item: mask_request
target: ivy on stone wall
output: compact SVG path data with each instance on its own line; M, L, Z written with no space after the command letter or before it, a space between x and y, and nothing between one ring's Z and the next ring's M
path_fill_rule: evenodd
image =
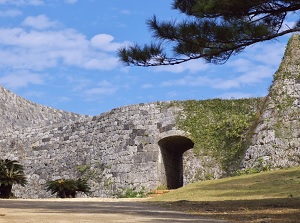
M215 157L220 163L224 170L226 170L237 162L246 148L248 141L249 143L251 132L252 132L259 115L260 108L263 104L264 98L251 98L249 99L223 100L219 99L205 100L200 101L192 100L180 102L180 104L183 108L183 112L179 114L177 122L179 128L189 133L191 138L194 142L194 153L199 156L209 155Z

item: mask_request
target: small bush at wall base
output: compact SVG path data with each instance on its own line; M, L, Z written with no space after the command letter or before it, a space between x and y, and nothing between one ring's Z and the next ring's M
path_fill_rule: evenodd
M119 193L116 195L118 198L142 198L146 196L145 193L145 187L142 187L141 190L137 190L137 188L135 187L131 188L124 189Z
M168 190L168 189L167 185L160 185L155 189L158 190Z
M243 175L252 174L268 171L270 171L272 169L270 165L266 164L263 163L263 159L259 159L258 162L259 162L258 165L252 168L250 168L242 170L238 170L232 175L235 176L239 176Z
M88 194L90 192L90 188L86 180L80 179L80 178L76 180L72 179L60 179L52 181L48 181L46 184L46 189L47 191L51 191L52 194L57 194L57 197L64 198L75 198L77 193L78 192L82 192L86 194Z

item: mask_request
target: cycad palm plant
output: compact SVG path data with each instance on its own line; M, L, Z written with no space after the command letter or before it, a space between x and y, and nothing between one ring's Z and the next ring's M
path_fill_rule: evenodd
M80 179L75 180L73 179L57 179L59 180L48 181L46 185L46 189L47 191L51 191L52 194L57 194L57 197L64 198L75 198L76 196L77 191L80 191L86 193L84 194L88 194L90 189L90 188L88 185L86 180Z
M0 159L0 198L9 198L12 196L12 192L11 192L13 184L21 184L19 185L24 186L27 184L27 180L24 172L24 168L18 161L14 160L4 159L6 160Z

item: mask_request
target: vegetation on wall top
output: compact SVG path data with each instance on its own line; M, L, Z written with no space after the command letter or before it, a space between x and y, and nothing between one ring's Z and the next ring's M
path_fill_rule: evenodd
M264 102L264 98L252 98L248 99L237 99L227 100L217 99L197 101L195 100L183 101L179 103L183 108L183 112L179 114L177 122L179 128L189 133L191 138L194 142L194 153L199 156L208 155L215 157L220 163L224 170L228 169L238 161L240 157L245 150L250 138L252 132L260 115L260 109Z

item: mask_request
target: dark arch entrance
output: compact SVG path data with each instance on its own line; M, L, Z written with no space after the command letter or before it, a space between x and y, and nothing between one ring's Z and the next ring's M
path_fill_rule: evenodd
M162 181L163 185L166 185L168 189L176 189L183 186L183 153L189 149L193 148L194 144L193 141L186 137L180 136L170 136L160 140L158 143L161 151L163 164L162 167Z

